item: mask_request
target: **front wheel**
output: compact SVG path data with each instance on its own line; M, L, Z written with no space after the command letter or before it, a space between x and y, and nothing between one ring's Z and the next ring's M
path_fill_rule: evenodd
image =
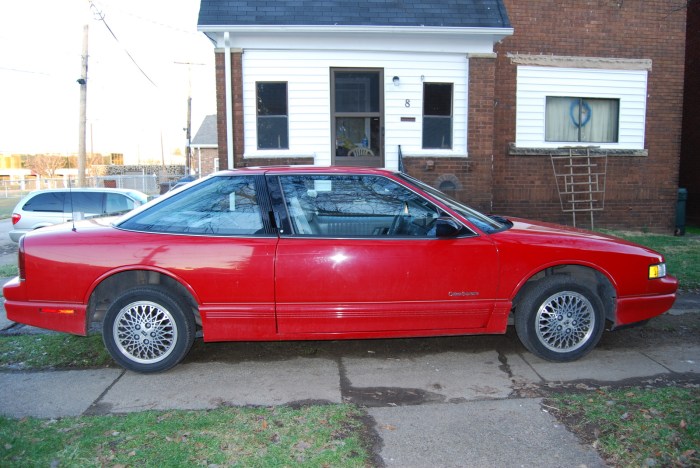
M128 290L120 296L110 305L103 322L103 340L108 351L116 362L127 369L144 373L160 372L169 369L181 361L189 350L194 340L195 326L192 314L186 312L186 307L181 300L162 288L151 286L145 286Z
M525 347L538 356L549 361L564 362L576 360L591 351L601 338L604 327L604 315L602 302L598 296L587 287L574 282L568 276L554 275L541 280L526 293L515 312L515 325L517 334Z

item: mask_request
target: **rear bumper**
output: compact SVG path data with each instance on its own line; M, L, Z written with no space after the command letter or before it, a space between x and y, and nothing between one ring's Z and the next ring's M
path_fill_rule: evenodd
M9 232L9 236L11 240L17 243L18 243L20 238L25 235L28 231L24 230L14 230Z
M669 310L675 302L678 283L677 279L671 276L668 276L657 280L653 280L652 293L647 295L640 296L618 297L615 325L616 328L642 321L658 316Z
M7 318L12 321L41 328L80 335L87 335L86 305L65 303L25 301L23 283L16 277L4 286L3 291L5 298L5 307Z

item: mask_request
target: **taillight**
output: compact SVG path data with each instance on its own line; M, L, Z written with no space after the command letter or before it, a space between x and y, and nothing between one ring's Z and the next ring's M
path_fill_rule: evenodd
M18 253L18 264L19 276L20 280L26 280L25 263L24 237L23 235L19 240Z
M20 220L21 219L21 215L17 213L13 213L12 216L12 223L13 225L17 224Z

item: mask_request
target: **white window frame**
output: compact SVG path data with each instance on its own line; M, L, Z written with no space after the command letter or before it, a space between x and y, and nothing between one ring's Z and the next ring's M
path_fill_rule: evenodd
M520 148L553 148L578 145L574 142L554 142L545 140L545 117L547 96L613 99L619 99L618 141L607 143L589 143L581 142L581 146L596 146L603 149L620 150L644 150L646 115L647 78L648 73L647 69L626 69L537 66L522 65L517 67L516 122L516 136L515 147Z

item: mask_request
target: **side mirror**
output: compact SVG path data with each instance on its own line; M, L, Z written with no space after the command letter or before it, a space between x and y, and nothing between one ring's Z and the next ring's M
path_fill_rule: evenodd
M436 220L436 237L441 238L448 238L455 237L462 231L462 226L450 217L441 217Z

